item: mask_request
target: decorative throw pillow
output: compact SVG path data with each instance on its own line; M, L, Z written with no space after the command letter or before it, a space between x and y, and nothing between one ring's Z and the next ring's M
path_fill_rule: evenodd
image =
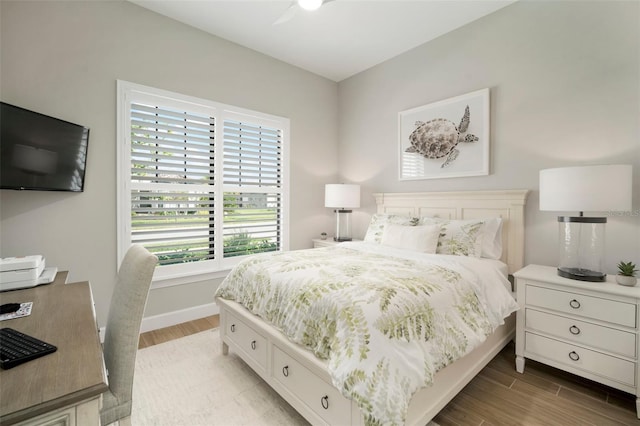
M384 228L381 241L382 245L420 252L434 254L436 252L441 226L436 225L411 226L392 224L387 224Z
M381 244L382 235L385 227L388 224L393 224L409 226L414 226L418 224L419 219L407 216L387 214L374 214L372 217L363 241L377 244Z
M436 253L440 254L445 254L475 257L481 257L484 235L484 220L447 220L436 218L423 217L420 221L421 224L440 224L441 230Z
M458 227L463 223L469 223L484 222L480 255L475 257L479 257L493 259L500 259L502 255L502 218L499 217L467 220L450 220L434 217L420 217L420 224L443 224L450 221L452 227Z

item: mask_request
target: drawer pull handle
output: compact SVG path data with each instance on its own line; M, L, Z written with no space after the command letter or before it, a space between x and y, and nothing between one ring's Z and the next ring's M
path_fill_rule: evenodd
M288 377L289 373L288 368L288 366L284 366L282 369L282 372L285 377Z
M580 334L581 331L577 326L573 325L569 328L570 333L574 335L576 335Z
M572 299L569 303L569 304L573 309L577 309L580 308L581 305L580 302L574 299Z
M328 399L329 399L327 395L326 395L321 398L321 404L324 409L328 409L329 407L329 403Z
M231 332L235 332L235 324L232 324L230 327Z
M574 361L578 361L580 358L580 357L575 351L571 351L569 354L569 358Z
M251 346L252 350L255 350L256 348L256 342L255 340L251 342Z

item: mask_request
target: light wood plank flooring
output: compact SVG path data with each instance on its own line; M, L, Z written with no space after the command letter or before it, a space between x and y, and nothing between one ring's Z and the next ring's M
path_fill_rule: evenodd
M155 345L210 329L215 328L219 326L219 315L215 315L165 328L142 333L139 340L139 349Z
M514 356L514 345L510 342L433 420L442 426L541 425L549 426L588 425L600 426L613 425L640 425L635 413L635 397L631 395L570 374L534 361L527 360L524 375L515 371ZM139 348L143 348L216 327L220 324L218 315L141 334Z

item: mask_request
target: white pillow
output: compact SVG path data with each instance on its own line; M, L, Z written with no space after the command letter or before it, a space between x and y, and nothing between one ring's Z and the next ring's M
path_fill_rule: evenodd
M465 224L471 224L479 222L483 222L481 243L479 256L475 256L475 254L466 254L474 257L480 257L492 259L500 259L502 255L502 218L498 217L481 219L461 220L450 220L434 217L421 217L420 224L441 224L449 223L449 227L453 229L458 229ZM451 251L444 249L439 249L438 253L445 251ZM470 253L477 253L474 248ZM460 231L454 231L448 233L456 233ZM443 244L441 240L440 246Z
M434 254L436 250L441 227L439 225L410 226L394 224L387 224L384 228L381 241L382 245L420 252Z
M440 254L459 255L463 256L476 257L481 257L484 234L484 220L446 220L438 218L432 218L424 217L420 219L422 224L439 224L441 227L441 231L436 252Z
M407 216L388 214L374 214L372 217L363 241L377 244L381 243L382 236L384 229L387 224L395 224L408 226L411 225L417 225L418 219Z
M492 259L500 259L502 255L502 218L496 216L495 218L485 219L484 234L482 248L481 257Z

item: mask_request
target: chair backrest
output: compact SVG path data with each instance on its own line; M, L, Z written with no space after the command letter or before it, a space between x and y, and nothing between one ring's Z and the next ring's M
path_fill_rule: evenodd
M106 331L103 348L105 361L108 372L109 389L114 398L105 398L102 412L104 425L119 419L103 417L121 417L130 415L133 380L136 356L139 340L140 327L154 270L158 261L157 257L140 245L132 245L127 252L121 264L114 289L107 320ZM118 405L111 408L107 405Z

